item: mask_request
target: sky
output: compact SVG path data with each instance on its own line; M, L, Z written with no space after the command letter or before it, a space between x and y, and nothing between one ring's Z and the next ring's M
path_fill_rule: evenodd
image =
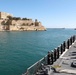
M1 12L5 12L13 14L13 16L24 18L23 17L30 18L34 19L32 20L39 19L37 20L43 23L41 24L47 28L76 28L76 0L0 0L0 10Z

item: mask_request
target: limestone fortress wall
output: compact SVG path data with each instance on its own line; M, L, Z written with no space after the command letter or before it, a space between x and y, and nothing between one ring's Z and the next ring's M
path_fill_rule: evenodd
M35 31L40 30L46 30L46 29L42 24L42 23L37 21L37 18L34 22L32 19L23 18L22 20L20 17L12 17L14 16L8 13L2 12L0 12L0 31L8 30L11 31L19 31L32 30L37 30Z
M0 19L7 19L7 16L12 16L14 15L4 12L0 12Z

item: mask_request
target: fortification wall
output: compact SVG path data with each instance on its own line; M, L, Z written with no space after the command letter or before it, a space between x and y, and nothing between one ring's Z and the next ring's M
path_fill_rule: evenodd
M4 12L0 12L0 19L8 19L7 16L12 16L14 15Z
M22 24L28 25L32 25L30 24L35 23L31 20L12 20L12 25L24 25Z
M11 30L9 31L20 30L20 31L23 30L21 31L26 30L45 30L47 29L43 26L42 25L40 21L39 23L36 19L35 22L31 19L24 19L26 20L20 19L16 19L16 17L13 18L13 17L10 19L11 18L7 18L7 16L12 16L12 15L8 13L2 12L0 12L0 31L5 30Z

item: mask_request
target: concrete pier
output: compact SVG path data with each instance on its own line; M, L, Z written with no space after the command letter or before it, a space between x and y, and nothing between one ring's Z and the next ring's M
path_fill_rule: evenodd
M50 71L51 71L50 75L76 75L76 64L74 65L73 66L71 65L75 62L76 63L76 42L75 42L68 48L70 49L66 49L59 58L59 60L58 58L56 62L54 62L54 64L50 66ZM56 73L52 68L51 70L52 66L56 71Z
M22 75L76 75L76 36L74 35L75 36L71 36L68 40L63 42L61 45L56 48L51 52L47 53L49 54L37 62L29 68L28 68L26 73Z

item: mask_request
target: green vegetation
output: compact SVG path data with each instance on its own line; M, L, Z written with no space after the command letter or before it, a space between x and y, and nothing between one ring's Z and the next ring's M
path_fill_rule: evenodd
M8 16L6 17L10 20L12 20L13 17L12 16Z
M20 17L16 17L8 16L6 17L10 20L21 20L21 18Z
M17 17L7 16L8 19L12 20L31 20L27 18L23 18L21 19L21 17Z
M22 20L29 20L26 18L22 18Z
M13 17L12 20L21 20L21 18L19 17Z

